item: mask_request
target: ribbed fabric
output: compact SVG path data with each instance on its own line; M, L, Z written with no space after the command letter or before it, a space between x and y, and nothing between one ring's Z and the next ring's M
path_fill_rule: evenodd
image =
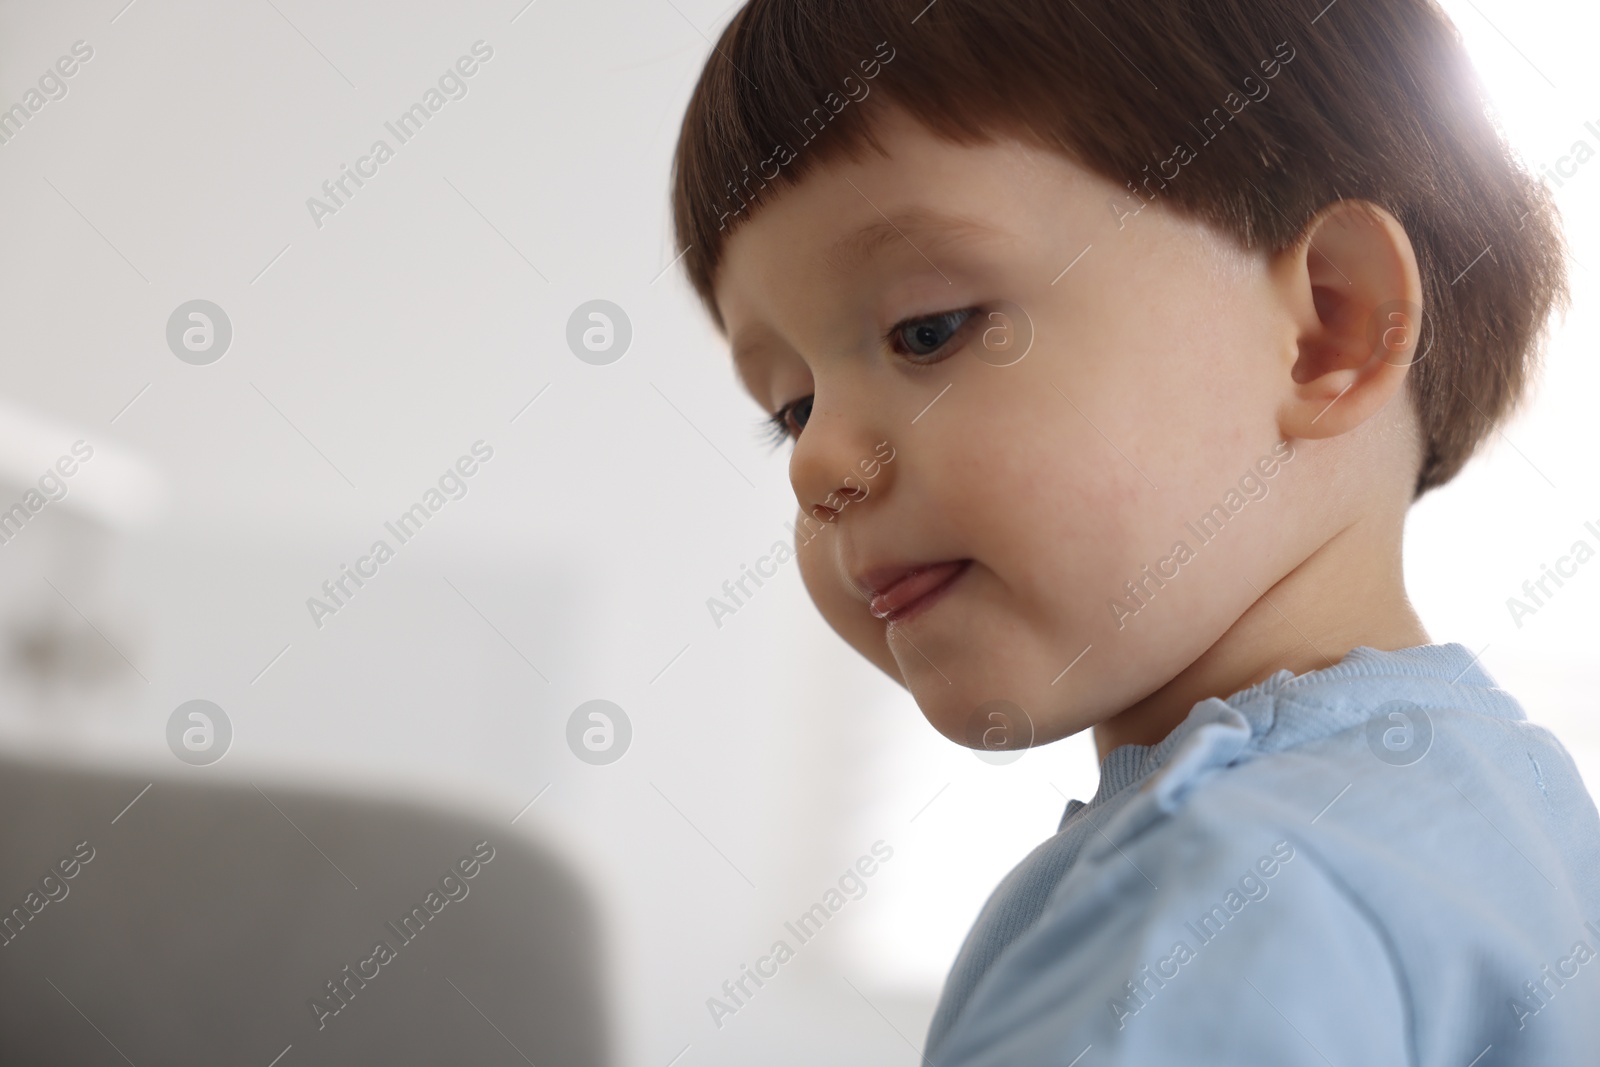
M1117 747L1102 761L1100 786L1090 802L1070 801L1057 831L1008 874L987 902L954 963L929 1030L925 1054L936 1065L1067 1064L1092 1045L1092 1064L1401 1063L1463 1067L1492 1046L1479 1065L1600 1062L1600 819L1560 742L1535 725L1459 643L1383 651L1360 646L1331 668L1296 676L1287 669L1224 700L1206 699L1161 743Z

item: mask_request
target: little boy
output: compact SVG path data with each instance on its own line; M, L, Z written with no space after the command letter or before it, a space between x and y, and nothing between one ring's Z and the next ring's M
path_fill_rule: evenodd
M1547 316L1566 299L1562 244L1553 206L1499 139L1452 25L1425 0L750 0L723 33L695 91L678 143L672 205L688 275L731 348L742 383L793 445L790 473L806 534L798 549L805 585L826 619L855 649L908 688L935 729L974 748L1044 744L1092 727L1101 763L1100 788L995 889L954 963L926 1041L929 1064L956 1065L1257 1064L1578 1065L1600 1057L1600 820L1568 754L1457 644L1432 644L1406 597L1400 560L1409 503L1450 479L1523 397Z

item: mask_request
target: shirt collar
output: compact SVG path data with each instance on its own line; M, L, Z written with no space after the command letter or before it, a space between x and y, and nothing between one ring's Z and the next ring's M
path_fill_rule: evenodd
M1426 710L1453 707L1509 719L1525 719L1525 714L1509 694L1499 688L1471 651L1459 643L1417 646L1389 651L1357 645L1337 665L1296 675L1287 668L1224 699L1208 698L1197 703L1180 725L1156 745L1128 744L1116 747L1100 763L1100 786L1089 804L1070 800L1060 826L1085 807L1096 807L1159 770L1194 733L1222 715L1249 723L1249 737L1241 745L1262 752L1280 751L1331 735L1365 721L1384 701L1403 700Z

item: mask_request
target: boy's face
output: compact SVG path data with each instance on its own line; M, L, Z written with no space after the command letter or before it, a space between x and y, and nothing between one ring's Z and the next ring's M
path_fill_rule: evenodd
M814 535L798 553L805 584L828 622L862 654L905 683L932 725L959 744L983 744L982 732L1001 723L1023 736L999 744L1044 743L1094 725L1157 689L1193 662L1314 545L1295 517L1312 505L1276 419L1296 357L1296 329L1273 258L1248 252L1156 202L1135 215L1141 200L1056 154L1009 140L964 148L942 140L897 110L883 111L876 127L887 154L829 163L792 188L767 190L753 217L730 237L715 289L744 386L769 413L813 396L790 461L791 482ZM997 720L995 700L1022 709ZM1222 521L1194 527L1218 504Z

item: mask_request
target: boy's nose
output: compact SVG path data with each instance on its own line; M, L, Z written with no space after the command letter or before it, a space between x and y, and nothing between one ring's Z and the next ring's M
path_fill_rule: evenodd
M834 492L846 503L855 503L865 499L869 494L869 490L845 484ZM812 508L813 516L824 522L832 522L843 509L842 505L836 509L825 504L818 504Z
M790 478L799 504L805 513L822 522L834 522L844 509L882 491L886 485L888 471L875 454L874 444L884 438L872 434L870 426L836 411L825 411L819 403L796 442L790 463Z

